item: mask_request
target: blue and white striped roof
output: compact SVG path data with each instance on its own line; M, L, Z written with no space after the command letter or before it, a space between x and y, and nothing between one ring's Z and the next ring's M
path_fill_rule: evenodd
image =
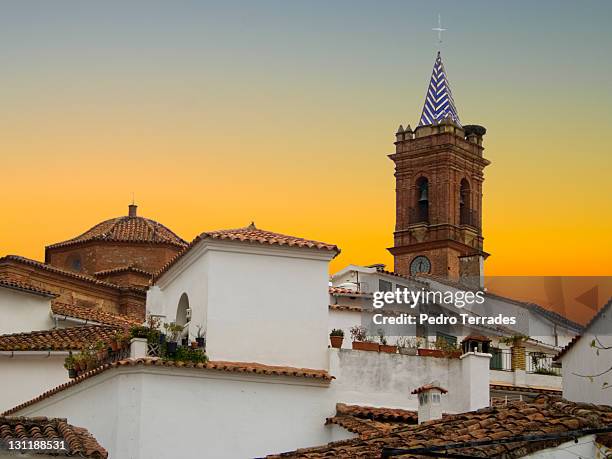
M449 116L456 124L461 125L452 95L451 89L441 57L440 52L438 52L423 109L419 124L419 126L435 124L433 122L440 122Z

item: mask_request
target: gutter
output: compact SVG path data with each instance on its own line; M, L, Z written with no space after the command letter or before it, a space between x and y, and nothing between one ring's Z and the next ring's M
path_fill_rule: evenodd
M4 356L10 358L20 357L35 356L39 356L47 358L54 356L67 356L71 351L65 350L67 351L0 351L0 356Z
M54 321L67 321L85 325L91 325L108 326L110 325L94 321L85 319L81 319L70 316L64 315L59 315L52 312L51 311L50 316Z

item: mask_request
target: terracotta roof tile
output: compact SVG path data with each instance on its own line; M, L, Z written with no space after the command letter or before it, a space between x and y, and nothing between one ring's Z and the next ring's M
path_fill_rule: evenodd
M553 395L560 396L563 390L559 389L535 386L520 386L498 382L492 382L490 385L490 390L495 391L525 392L529 393L533 393Z
M27 281L18 278L8 273L0 273L0 287L2 287L25 292L47 297L56 297L56 295L50 291L36 286Z
M67 419L40 417L4 417L0 416L0 439L4 441L11 439L17 440L25 438L39 440L65 440L68 449L65 452L55 451L50 455L57 456L75 456L93 459L107 459L108 453L86 429L73 426L67 423Z
M47 249L51 249L95 241L120 242L130 242L156 244L166 244L184 248L188 243L163 225L153 220L136 216L122 216L116 218L110 219L97 224L82 234L74 238L47 246Z
M3 415L10 415L24 408L95 376L111 369L121 367L148 366L181 368L251 374L294 377L309 379L314 379L329 383L333 378L327 371L310 369L268 365L256 363L242 362L210 361L206 363L180 362L169 361L156 358L141 358L137 359L126 359L106 364L82 374L68 382L54 388L34 398L4 412Z
M603 316L604 312L612 306L612 299L610 299L591 319L584 328L583 333L595 322L602 316ZM583 335L576 335L552 360L558 360L562 358L580 339Z
M435 389L438 390L444 394L445 394L449 391L437 385L433 384L427 384L422 386L411 391L411 394L416 395L414 394L419 394L427 391Z
M427 447L472 441L502 439L524 434L547 433L562 433L581 428L599 428L612 425L612 407L570 402L561 399L541 396L535 403L511 402L501 407L491 407L471 412L447 416L440 420L426 422L419 425L402 427L377 435L335 442L320 447L304 448L290 452L268 456L270 458L379 458L383 447L407 449ZM511 458L522 457L536 451L563 443L567 438L534 442L518 442L460 448L449 448L446 453L480 457L498 457ZM404 458L416 458L421 456L405 454Z
M123 315L110 313L96 308L91 308L67 304L62 302L54 301L51 306L51 309L54 314L61 316L69 317L105 325L128 327L141 324L141 322L131 317Z
M0 335L0 351L56 351L79 350L89 344L95 343L98 341L108 342L116 332L118 328L109 326L89 325L90 326L75 327L42 331L35 331L23 333Z
M352 296L372 296L372 293L361 292L357 292L347 288L335 287L331 286L333 287L329 287L329 292L331 295Z
M129 272L140 274L145 276L152 277L153 274L145 270L130 265L128 266L116 267L116 268L99 271L94 273L94 276L98 277L102 277L114 274Z
M127 291L133 291L145 295L145 289L134 287L124 287L109 282L103 281L91 276L84 274L66 270L47 264L38 261L15 255L7 255L7 256L0 258L0 265L12 262L19 263L33 268L42 270L68 277L84 281L93 284L118 290Z
M199 242L203 240L222 240L257 244L316 249L335 252L335 256L340 253L340 249L335 245L317 241L272 232L256 228L252 222L249 226L241 228L204 232L197 236L185 249L166 264L153 278L153 282L157 281L162 275L193 247Z
M418 413L415 411L396 408L373 407L369 406L351 405L340 403L336 404L336 415L345 415L385 422L399 422L411 424L416 423L418 418Z

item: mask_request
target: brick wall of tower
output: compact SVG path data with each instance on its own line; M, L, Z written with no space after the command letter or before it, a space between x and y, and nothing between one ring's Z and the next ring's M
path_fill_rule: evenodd
M431 262L433 274L458 279L460 274L459 257L482 252L483 247L482 228L482 195L483 169L490 163L483 158L482 136L466 135L462 128L445 121L438 125L418 127L415 133L397 133L396 153L389 156L395 162L396 192L396 224L394 236L394 246L390 251L394 256L396 273L409 274L411 261L418 255L427 256ZM427 223L416 218L419 192L416 181L425 176L429 185L429 217ZM466 180L469 187L462 219L460 204L462 180Z

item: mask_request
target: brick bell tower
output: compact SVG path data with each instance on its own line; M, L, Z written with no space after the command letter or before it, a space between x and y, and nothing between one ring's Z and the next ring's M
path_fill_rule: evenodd
M490 162L483 157L483 136L486 132L485 127L474 125L461 126L441 57L438 52L419 125L414 131L408 126L405 130L401 125L396 134L396 152L388 156L395 162L396 192L396 223L394 235L394 247L388 249L394 257L395 271L403 275L430 274L458 280L462 278L483 279L483 260L487 255L483 250L482 223L482 185L484 178L483 170Z

